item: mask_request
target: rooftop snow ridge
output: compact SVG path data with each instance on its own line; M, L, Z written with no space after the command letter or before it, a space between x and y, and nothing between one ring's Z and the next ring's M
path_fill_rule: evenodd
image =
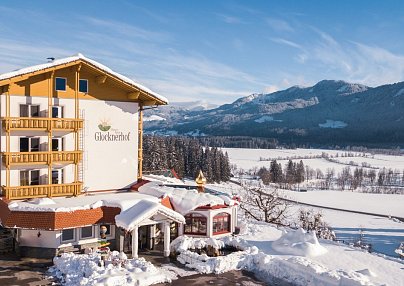
M139 88L140 89L149 94L166 103L168 103L168 99L161 95L153 91L141 84L136 82L129 78L121 74L114 71L108 67L96 61L86 57L83 54L79 53L78 54L68 57L54 60L50 62L23 68L11 72L0 74L0 80L2 80L26 74L33 72L42 70L64 64L72 62L79 60L82 60L110 74L129 84Z

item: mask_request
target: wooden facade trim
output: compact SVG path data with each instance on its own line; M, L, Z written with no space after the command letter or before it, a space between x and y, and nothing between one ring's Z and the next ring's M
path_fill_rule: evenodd
M143 90L135 85L126 82L114 75L105 71L90 63L82 59L77 60L69 63L62 64L55 66L36 71L31 72L21 75L14 76L7 79L0 80L0 87L25 80L29 79L30 77L50 72L54 72L57 70L78 65L84 65L99 74L96 78L97 83L104 84L107 80L109 78L119 85L126 88L131 92L139 92L139 97L128 101L144 102L148 102L145 105L165 105L166 103L147 91ZM154 104L149 103L154 101ZM112 97L111 100L115 100Z

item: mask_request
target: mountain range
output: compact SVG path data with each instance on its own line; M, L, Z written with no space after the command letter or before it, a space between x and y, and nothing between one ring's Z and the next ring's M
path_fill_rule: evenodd
M323 80L310 87L293 86L287 89L267 94L253 94L238 99L232 103L219 106L212 106L203 102L198 102L174 104L147 111L145 115L145 128L147 132L162 134L179 134L197 136L209 135L216 136L246 136L270 138L276 138L279 142L288 144L331 145L360 145L372 147L390 147L404 145L404 82L374 87L334 80Z

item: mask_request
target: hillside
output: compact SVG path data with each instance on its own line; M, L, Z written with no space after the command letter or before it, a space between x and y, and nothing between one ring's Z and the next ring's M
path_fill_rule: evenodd
M269 94L253 94L239 99L230 104L225 104L214 109L194 108L188 108L179 106L167 107L147 113L146 116L156 115L161 116L160 120L148 121L145 125L147 131L167 134L247 136L275 138L284 143L332 145L396 146L404 143L404 82L371 88L363 85L331 80L324 80L311 87L302 87L296 86Z

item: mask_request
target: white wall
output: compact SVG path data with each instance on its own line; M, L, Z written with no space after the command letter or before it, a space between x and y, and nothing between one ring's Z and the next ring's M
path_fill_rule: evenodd
M62 230L49 231L41 230L19 229L19 240L20 246L40 247L49 248L57 248L66 247L85 244L92 243L99 241L100 235L100 225L93 225L94 238L84 239L80 239L80 228L74 228L75 236L74 241L62 243L61 238L62 234ZM106 239L115 239L115 226L111 225L111 234ZM38 233L41 235L38 238Z
M20 229L19 232L20 233L19 240L21 246L39 247L50 248L55 248L59 247L59 242L56 238L56 231L50 231L40 230L42 231L36 230L32 230ZM41 235L38 238L38 236L39 231Z
M81 100L80 107L84 112L85 121L84 164L85 169L84 186L89 188L88 191L99 190L117 189L127 187L137 181L138 147L138 104L125 102L108 102L88 100ZM112 135L118 134L129 135L129 141L96 141L96 134L102 134L103 137L108 133ZM107 121L112 128L105 132L100 130L98 126L102 121Z

